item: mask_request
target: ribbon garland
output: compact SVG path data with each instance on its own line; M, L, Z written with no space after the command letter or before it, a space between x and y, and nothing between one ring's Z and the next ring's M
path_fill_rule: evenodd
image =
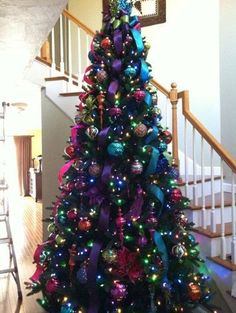
M115 49L118 55L120 55L122 51L123 47L123 44L122 31L118 29L117 28L114 32L114 36L113 37Z
M143 205L144 201L143 196L143 190L140 185L137 188L137 192L134 203L132 205L130 208L129 212L124 216L126 220L126 221L130 221L132 219L138 219L141 215Z
M158 185L150 184L148 187L149 192L151 192L154 196L156 199L160 201L161 205L163 205L164 201L164 194L160 188L161 187L156 186Z
M144 46L142 38L140 31L134 28L130 30L132 31L131 32L133 37L135 41L136 46L139 54L141 54L144 50Z
M148 137L146 138L145 143L146 144L148 144L154 140L156 140L157 136L159 132L159 129L155 126L154 126L152 131Z
M63 165L59 171L58 176L58 181L61 186L62 182L63 178L66 173L74 163L75 163L76 159L73 159Z
M149 80L149 69L147 64L142 58L141 63L140 77L143 82L145 82Z
M152 103L152 96L150 92L146 91L145 98L144 100L147 106L150 107Z
M108 99L112 101L113 99L114 101L114 98L117 92L119 87L119 83L118 80L113 80L110 84L108 90Z
M156 169L157 162L160 154L159 155L159 150L156 148L151 146L152 150L151 157L148 165L146 169L145 174L147 176L151 175L155 173Z
M103 129L99 132L98 137L98 143L100 146L104 146L106 142L106 139L108 135L108 133L110 129L110 127L108 127Z

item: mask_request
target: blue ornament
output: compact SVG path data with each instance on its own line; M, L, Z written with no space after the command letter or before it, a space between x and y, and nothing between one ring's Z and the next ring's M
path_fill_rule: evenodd
M167 144L164 142L160 142L159 149L162 153L163 152L167 150Z
M124 72L125 73L125 77L126 76L133 78L137 75L137 72L135 68L129 66L129 67L126 68Z
M178 168L174 167L172 167L169 171L169 175L174 179L178 179L179 177L179 172Z
M74 309L70 306L72 305L68 303L67 304L63 304L61 307L60 313L75 313Z
M107 148L108 154L112 156L118 157L123 155L124 149L123 144L117 141L113 141L115 142L110 143Z

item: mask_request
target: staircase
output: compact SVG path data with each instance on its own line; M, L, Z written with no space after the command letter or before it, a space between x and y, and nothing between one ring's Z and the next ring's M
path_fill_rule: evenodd
M152 79L153 88L157 88L159 104L163 117L162 125L168 125L173 135L173 139L170 147L173 157L173 165L179 168L181 179L178 184L183 194L191 200L188 208L185 213L189 220L194 222L193 234L200 245L202 256L206 259L207 265L220 288L223 296L234 313L235 302L228 294L236 297L236 279L234 278L236 269L236 223L235 190L236 161L190 111L188 91L178 92L177 86L174 82L168 90ZM51 100L73 120L76 113L75 107L78 103L78 98L82 91L81 86L83 75L89 65L88 58L79 58L79 55L87 55L90 50L90 44L95 33L65 9L41 50L41 56L36 58L34 66L44 66L46 93ZM60 53L56 50L55 46L60 46ZM55 37L56 32L60 34L60 38ZM228 307L224 312L231 312Z

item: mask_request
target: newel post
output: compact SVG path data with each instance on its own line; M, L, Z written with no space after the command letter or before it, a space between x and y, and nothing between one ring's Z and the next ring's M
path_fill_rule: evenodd
M50 44L48 38L44 43L42 47L41 48L40 53L40 57L47 62L51 63L50 48Z
M169 94L170 96L170 101L172 105L172 137L173 135L172 144L172 148L173 162L173 166L179 167L179 161L178 142L178 134L177 115L177 110L178 96L177 85L176 83L172 83L171 85L171 89Z

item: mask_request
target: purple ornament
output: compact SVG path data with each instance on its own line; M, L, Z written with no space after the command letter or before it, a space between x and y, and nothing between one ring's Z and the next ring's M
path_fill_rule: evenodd
M134 96L137 102L142 102L144 99L146 94L145 91L141 90L138 90L134 92Z
M115 281L113 286L111 290L111 295L114 300L118 302L122 301L126 296L127 294L127 289L126 285L123 284L117 281Z
M137 242L140 247L142 247L146 246L147 242L147 238L145 236L141 236L139 237Z
M110 109L109 112L110 116L115 117L117 117L121 115L122 114L122 110L121 109L117 107L114 107Z

